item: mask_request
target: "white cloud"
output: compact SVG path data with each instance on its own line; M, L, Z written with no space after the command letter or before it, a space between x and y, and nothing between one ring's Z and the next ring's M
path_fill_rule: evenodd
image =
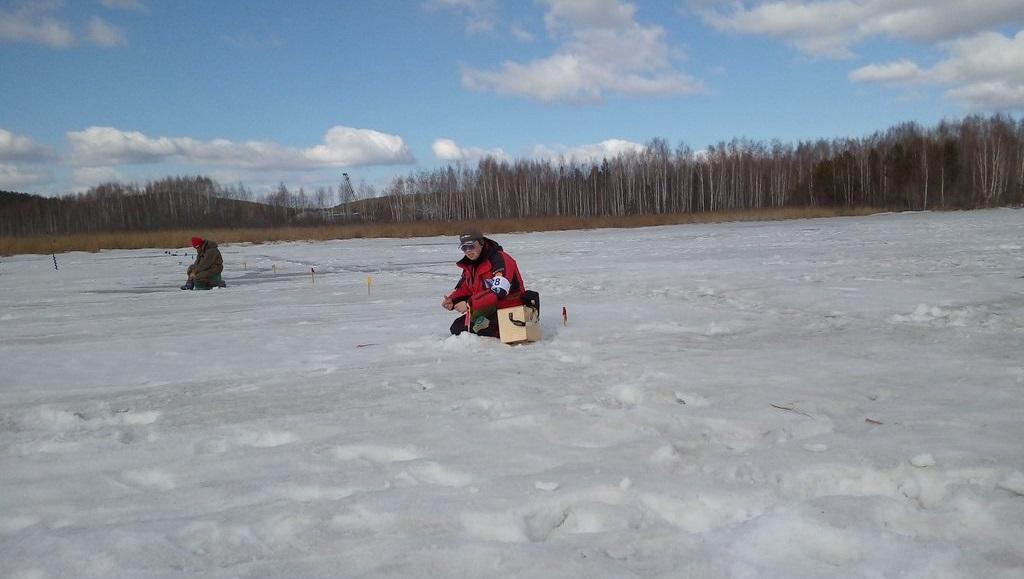
M586 2L575 0L543 0L549 6L545 21L550 34L561 39L561 44L553 55L525 63L506 61L496 69L484 70L471 67L462 67L462 84L471 90L531 98L546 102L566 102L579 103L600 101L606 92L628 95L680 95L703 91L701 83L674 68L672 51L666 42L662 27L641 25L635 21L635 7L617 0L601 0Z
M935 76L943 82L958 82L962 81L973 82L1002 79L1016 83L1024 83L1024 30L1011 37L993 32L982 33L972 37L959 40L948 45L950 57L934 66Z
M1015 37L1008 37L993 30L1024 24L1024 3L1020 0L795 0L744 0L738 1L690 0L707 23L718 29L778 38L813 56L831 58L852 57L857 44L876 37L929 43L946 56L929 68L905 58L860 67L848 73L851 81L879 83L909 87L930 85L947 87L946 96L970 110L983 111L1024 109L1024 39L1019 32Z
M851 71L850 80L861 82L879 82L904 85L926 84L949 87L946 95L969 110L988 111L1024 110L1024 31L1020 31L1012 38L993 32L986 32L942 45L947 50L947 58L924 70L913 62L906 60L880 65L874 64Z
M17 190L29 187L36 186L48 183L52 181L52 177L49 172L43 171L27 171L22 168L12 165L0 164L0 189L5 190Z
M977 32L1005 25L1024 22L1024 5L1018 0L926 0L875 0L865 3L868 7L867 20L862 26L867 35L882 34L895 38L903 38L927 42L940 42L971 35Z
M562 159L589 162L599 162L604 159L610 159L626 153L641 153L646 150L645 146L639 143L618 139L609 139L593 144L587 144L570 147L559 145L555 146L543 145L536 145L532 151L532 156L536 158L556 160Z
M603 159L616 157L625 153L640 153L646 150L645 145L620 139L609 139L598 143L572 146L560 145L536 145L531 148L527 156L530 158L547 160L558 162L563 159L567 161L599 162ZM434 154L440 161L461 162L473 162L488 157L503 161L510 161L512 157L500 148L489 150L473 147L462 147L453 140L440 137L433 142L432 149Z
M154 163L172 159L190 161L198 164L262 170L304 170L328 167L409 164L415 160L402 138L372 130L337 126L328 130L322 144L304 149L285 147L268 141L248 141L240 143L222 139L203 141L185 137L149 137L139 132L125 131L110 127L90 127L85 130L66 134L72 146L72 160L76 165L95 167L128 164Z
M534 38L534 34L528 30L519 22L520 18L514 17L507 25L503 23L499 13L499 0L427 0L422 5L428 11L436 11L443 10L455 13L459 17L464 19L466 31L472 34L485 33L493 33L506 26L508 34L521 42L531 42ZM518 14L523 12L521 4L511 4L512 10Z
M979 82L948 90L946 95L953 100L959 102L968 109L976 111L1019 111L1024 110L1024 84L1011 84L1006 81Z
M453 141L449 139L438 139L433 142L432 149L434 154L439 160L448 161L458 161L465 160L461 148Z
M885 64L874 64L862 67L851 72L848 77L853 81L860 82L903 83L916 82L922 80L923 72L916 64L905 59L901 59L897 61Z
M335 166L380 165L409 164L414 163L415 159L401 137L367 129L359 129L341 126L330 128L325 136L324 143L302 152L304 157L320 165Z
M545 23L550 33L554 34L559 28L576 29L621 29L635 26L635 15L636 9L634 5L616 0L541 0L550 7L545 16Z
M18 135L4 129L0 129L0 161L16 161L41 162L53 160L57 158L55 151L50 147L39 143L29 137Z
M128 40L123 31L98 17L92 17L87 26L87 33L90 40L97 45L107 47L128 46Z
M533 33L518 24L514 24L509 27L509 31L512 36L518 40L524 42L531 42L535 39Z
M712 4L726 4L725 8L702 7L697 10L707 23L718 29L778 38L788 42L809 55L828 58L845 58L853 55L853 45L874 36L929 42L947 41L996 27L1024 23L1024 8L1020 0L855 0L786 0L713 2Z
M82 131L66 133L72 148L72 161L76 164L84 166L95 166L154 162L175 155L178 149L173 139L166 138L152 139L139 132L126 132L110 127L90 127Z
M0 9L0 41L33 43L45 45L54 48L63 48L73 45L75 41L75 37L68 24L41 14L39 10L26 8L15 11L7 11Z
M63 2L27 2L12 10L0 10L0 41L40 44L53 48L69 48L80 41L76 30L79 26L70 24L66 21L55 17L54 13L63 7ZM101 18L94 16L85 23L82 32L86 41L101 46L110 47L127 46L128 42L124 32ZM114 7L126 7L140 4L122 0L108 4Z
M456 142L450 139L441 138L435 140L432 146L433 153L439 160L460 162L477 161L488 156L499 160L510 160L509 156L500 148L489 150L473 147L462 148Z
M84 190L101 183L116 182L121 182L123 183L132 181L125 174L111 167L80 167L73 170L73 176L75 183L71 188L75 190Z
M429 0L423 4L427 10L448 10L458 13L466 19L466 30L472 33L491 32L497 27L497 6L495 0Z

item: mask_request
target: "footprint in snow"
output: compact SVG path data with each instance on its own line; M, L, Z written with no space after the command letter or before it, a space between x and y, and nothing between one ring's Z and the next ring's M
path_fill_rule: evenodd
M641 503L647 510L671 525L690 533L705 533L723 526L744 522L762 515L766 508L754 498L740 494L723 494L700 493L690 497L680 497L651 493L641 495Z
M590 490L567 494L563 497L548 500L521 508L490 513L471 512L462 514L461 521L468 534L481 539L509 543L542 542L571 535L603 533L634 530L644 523L644 511L635 503L626 501L624 489L617 487L599 487Z
M460 402L452 406L451 411L459 412L466 416L472 416L486 418L499 418L511 416L506 411L504 402L497 400L478 397Z
M298 502L334 501L346 498L355 493L353 489L345 487L310 485L286 485L278 487L274 490L274 494L286 499Z
M364 444L338 446L331 451L337 459L345 461L358 460L363 460L375 463L382 463L405 462L418 459L421 455L410 446L396 446Z
M126 471L122 474L122 481L132 486L145 489L161 491L171 490L176 487L173 478L170 474L162 470L153 468L154 469L138 469Z
M12 516L0 516L0 534L15 534L25 529L34 526L42 520L35 516L25 515L14 515Z
M673 393L675 402L682 405L690 406L700 408L709 406L711 403L708 399L699 395L677 391Z
M396 478L401 482L411 486L422 484L449 487L462 487L470 485L473 481L473 477L456 469L444 466L435 462L425 462L411 466L398 474Z
M299 437L290 432L284 431L242 431L235 436L234 442L241 446L248 446L258 448L270 448L293 443L298 441Z
M267 431L241 430L226 436L219 436L195 442L193 446L193 452L200 455L213 454L223 454L240 447L265 448L272 448L289 444L299 441L299 437L291 432L283 431Z
M642 389L634 386L624 385L617 385L609 388L601 399L605 406L612 408L627 409L635 407L644 401L644 397Z

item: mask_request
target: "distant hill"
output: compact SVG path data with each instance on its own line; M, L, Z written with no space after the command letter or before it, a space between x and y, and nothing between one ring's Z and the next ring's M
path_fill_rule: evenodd
M5 207L5 206L22 202L30 201L34 199L45 199L38 195L29 194L10 191L0 190L0 207Z
M76 196L53 198L9 192L0 193L0 236L22 236L98 232L143 231L209 228L247 228L270 227L297 224L306 219L319 221L317 214L301 218L298 210L290 208L200 194L170 191L131 194L102 192Z

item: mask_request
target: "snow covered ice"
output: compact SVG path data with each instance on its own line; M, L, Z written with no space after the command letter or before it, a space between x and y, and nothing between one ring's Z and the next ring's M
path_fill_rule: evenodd
M1024 578L1024 210L1002 209L970 212L891 214L852 218L497 235L541 297L544 340L512 348L490 339L446 335L453 316L438 306L458 275L454 238L384 239L223 246L228 289L179 292L189 257L155 249L57 255L11 257L0 261L0 576L13 578L102 577L913 577Z

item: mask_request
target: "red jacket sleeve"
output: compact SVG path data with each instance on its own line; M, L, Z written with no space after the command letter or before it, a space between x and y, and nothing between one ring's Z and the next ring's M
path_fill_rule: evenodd
M473 295L470 299L470 305L473 310L484 310L490 308L496 309L498 298L496 294L489 290L485 290Z
M462 301L470 298L472 293L468 285L465 273L463 274L453 291L446 296L454 302Z

